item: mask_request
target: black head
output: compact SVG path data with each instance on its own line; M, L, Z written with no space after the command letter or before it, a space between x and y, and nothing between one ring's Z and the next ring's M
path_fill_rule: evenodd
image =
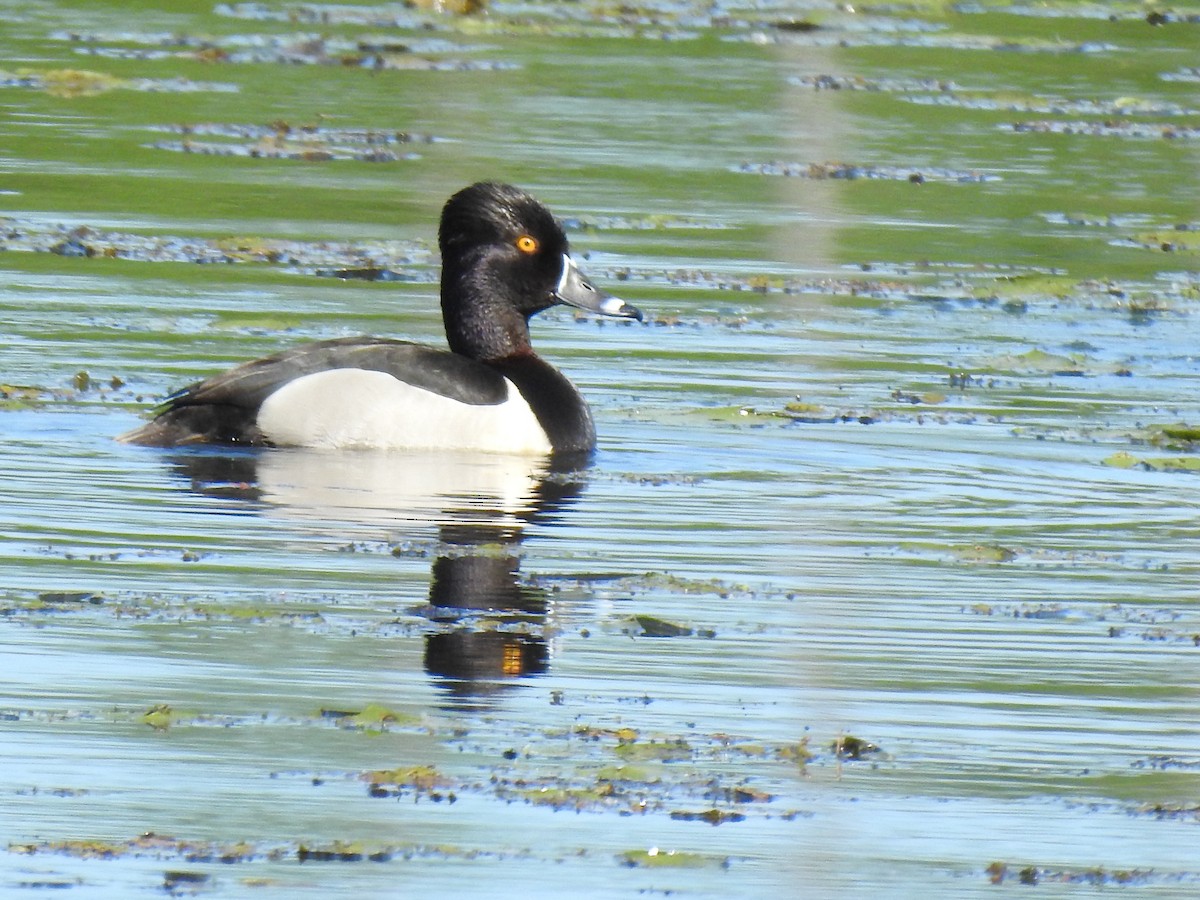
M476 294L451 296L450 301L479 302L481 290L489 297L502 298L526 318L554 304L553 292L561 276L564 255L569 251L567 238L549 210L532 196L513 186L495 183L477 183L452 196L443 209L439 239L444 268L443 281L474 275L479 279L473 286ZM448 301L443 289L443 308Z
M604 315L641 318L639 311L591 286L570 260L567 237L548 209L528 193L507 184L484 182L469 186L450 198L443 209L439 237L443 265L441 299L448 340L453 351L478 359L493 360L529 353L528 318L557 303L565 303Z
M511 185L492 182L479 182L459 191L448 200L443 209L439 235L439 245L443 255L452 255L488 245L514 246L518 238L525 234L550 243L544 249L552 254L568 252L567 240L561 228L548 209L529 193Z

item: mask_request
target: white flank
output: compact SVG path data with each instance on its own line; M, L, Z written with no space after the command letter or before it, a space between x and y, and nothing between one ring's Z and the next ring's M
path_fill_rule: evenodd
M494 405L469 405L405 383L386 373L359 369L335 369L302 376L284 385L265 400L256 419L260 429L275 445L338 449L447 449L526 454L547 454L553 449L531 409L514 385L506 379L509 399Z

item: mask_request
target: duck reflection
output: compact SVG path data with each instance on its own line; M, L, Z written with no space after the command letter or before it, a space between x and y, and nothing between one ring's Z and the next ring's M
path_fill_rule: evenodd
M537 458L471 454L328 453L310 450L273 450L232 453L204 449L173 454L170 462L178 475L190 481L193 492L233 499L280 516L308 521L311 526L336 529L339 541L349 533L356 537L385 535L401 544L424 532L437 534L437 554L432 564L428 601L419 611L435 626L425 636L424 670L458 702L479 702L527 677L547 672L552 654L545 633L552 607L544 591L522 583L520 576L520 546L530 525L554 520L582 494L585 457Z
M520 532L474 526L449 526L442 529L440 546L451 550L436 557L432 569L429 618L440 623L461 623L483 610L502 613L506 630L455 628L426 636L425 669L455 693L475 693L484 685L502 679L541 674L547 670L550 654L545 636L520 630L523 625L544 626L550 606L543 591L522 585L518 579L519 557L510 550L520 542ZM495 556L477 552L488 544L506 547Z

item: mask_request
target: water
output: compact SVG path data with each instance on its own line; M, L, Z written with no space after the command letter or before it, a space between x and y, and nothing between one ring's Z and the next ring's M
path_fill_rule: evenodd
M770 7L496 5L486 18L350 7L228 7L125 11L8 3L2 157L1 475L0 892L17 897L59 887L80 896L550 896L974 895L1034 880L1055 897L1119 886L1151 896L1194 896L1200 721L1197 713L1195 432L1197 418L1195 81L1188 78L1194 22L1159 24L1123 5L905 11ZM588 274L648 312L647 324L584 321L557 310L534 323L535 345L578 383L595 410L601 449L586 472L546 472L526 460L277 452L231 457L146 450L113 443L159 396L228 365L305 340L365 332L440 342L433 230L445 196L481 176L526 185L563 216ZM354 159L361 130L422 134L389 161ZM395 281L328 278L345 268L391 270Z

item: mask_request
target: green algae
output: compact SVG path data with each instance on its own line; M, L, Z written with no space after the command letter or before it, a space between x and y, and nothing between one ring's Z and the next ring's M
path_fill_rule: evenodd
M661 850L657 847L646 850L627 850L618 857L619 862L624 866L654 869L689 868L728 868L730 860L726 857L675 850Z
M745 821L745 816L738 812L713 808L700 811L677 810L671 812L670 819L677 821L683 821L702 822L715 826L722 824Z
M1149 471L1176 472L1192 473L1200 471L1200 456L1160 457L1146 457L1138 456L1127 451L1119 451L1103 459L1104 464L1113 468L1124 469L1138 468Z
M878 758L883 752L881 748L875 744L862 738L847 734L838 736L829 746L830 751L840 760L860 761L867 759Z
M361 774L359 779L368 783L368 791L371 797L395 797L410 792L433 795L437 798L436 791L453 786L454 782L432 765L417 765L392 769L368 771ZM449 797L453 803L454 794L450 792Z
M630 621L632 633L639 636L655 638L661 638L691 636L695 631L690 627L672 622L650 615L640 614L632 617Z
M356 712L331 716L327 711L321 710L322 717L335 718L341 727L363 730L384 730L390 726L411 726L420 722L420 717L407 713L389 708L381 704L371 703Z
M603 782L591 787L570 787L543 785L539 786L523 786L510 794L515 798L536 806L548 807L554 810L592 810L611 805L617 792L611 782Z
M1061 868L1050 866L1025 865L1018 868L1015 864L995 861L986 866L985 875L990 883L1000 885L1007 881L1029 886L1044 884L1086 885L1095 886L1124 886L1149 884L1162 877L1152 870L1132 869L1110 869L1102 867L1086 868Z
M62 856L87 860L149 859L167 862L238 864L293 861L298 862L385 863L394 860L428 859L459 860L502 857L498 854L450 845L399 843L343 839L284 842L225 842L190 839L148 832L127 840L72 838L58 840L9 843L8 852L24 856ZM192 883L204 880L169 872L165 880ZM508 857L519 858L521 854L513 852Z
M692 760L696 755L691 745L684 739L658 740L622 742L611 751L627 763L663 762L668 763Z
M1066 355L1049 352L1040 348L1033 348L1023 353L999 356L989 360L988 367L994 371L1009 372L1020 374L1036 374L1066 376L1078 376L1084 374L1084 360L1076 355Z
M279 847L270 847L244 842L223 843L193 840L148 832L124 841L83 838L9 844L9 852L24 855L60 855L83 859L113 860L125 857L167 860L183 860L189 862L218 862L230 864L259 859L280 859L291 852Z
M1017 552L1013 549L997 545L975 543L951 546L950 552L955 559L961 562L983 564L993 564L1009 562L1017 558Z

